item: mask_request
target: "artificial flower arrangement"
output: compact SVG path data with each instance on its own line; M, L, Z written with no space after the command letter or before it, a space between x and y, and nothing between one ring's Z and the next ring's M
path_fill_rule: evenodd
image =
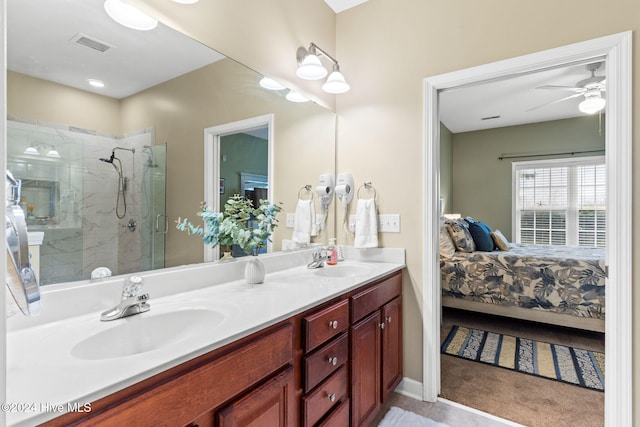
M260 200L258 208L254 208L251 201L236 194L228 200L224 207L224 212L215 212L203 203L201 211L196 214L202 217L205 226L195 225L187 219L178 218L176 229L201 237L205 243L213 248L218 245L225 246L237 245L247 254L257 255L260 249L266 246L265 240L271 241L270 237L279 221L275 216L283 209L277 204L271 204L266 200ZM253 216L252 224L248 223Z

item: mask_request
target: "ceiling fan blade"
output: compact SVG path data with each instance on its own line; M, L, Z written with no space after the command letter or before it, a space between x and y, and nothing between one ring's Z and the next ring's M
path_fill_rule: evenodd
M526 110L524 111L528 112L547 106L565 101L573 98L578 97L584 95L581 93L576 93L563 98L546 103L536 106Z
M584 92L584 88L572 86L549 85L548 85L542 85L544 86L539 86L535 88L538 89L546 89L563 90L567 90L577 92Z

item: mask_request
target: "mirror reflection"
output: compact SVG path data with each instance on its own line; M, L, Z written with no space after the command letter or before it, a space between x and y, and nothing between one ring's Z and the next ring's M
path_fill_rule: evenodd
M32 241L31 252L42 285L86 279L99 267L108 267L114 275L201 262L204 256L202 241L175 230L174 220L181 216L195 217L205 194L204 154L205 146L204 129L267 114L274 114L272 151L244 147L233 134L222 138L219 149L220 203L237 192L251 196L263 191L265 182L274 183L268 190L270 200L282 202L281 225L273 236L273 250L280 250L282 239L290 239L291 229L285 228L285 213L294 211L299 187L317 182L319 174L335 174L335 114L313 103L291 103L285 99L286 90L272 91L258 86L261 75L161 24L149 32L132 31L110 20L104 11L102 0L78 0L54 3L46 0L7 0L8 69L7 74L7 168L23 181L25 190L20 204L25 212ZM241 137L266 148L264 132L248 132ZM105 82L102 88L90 86L90 79ZM333 217L325 233L333 235Z

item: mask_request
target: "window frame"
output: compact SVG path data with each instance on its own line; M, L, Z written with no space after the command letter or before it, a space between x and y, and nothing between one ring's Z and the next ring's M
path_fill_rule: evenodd
M520 200L519 198L520 182L518 172L523 169L563 167L564 166L570 167L594 165L606 165L606 157L602 155L598 156L584 156L572 158L559 158L512 162L512 237L514 242L521 243L520 219L521 219L520 213L522 210L519 205ZM567 214L565 220L566 226L565 241L565 245L575 245L579 243L579 211L575 203L577 200L577 184L575 176L568 175L567 180L567 200L565 211ZM557 210L555 206L550 206L548 211ZM569 214L570 212L575 212L575 217Z

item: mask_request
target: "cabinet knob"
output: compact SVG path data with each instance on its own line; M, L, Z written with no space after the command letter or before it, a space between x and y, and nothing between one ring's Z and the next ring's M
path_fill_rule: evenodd
M392 321L392 317L390 316L389 315L386 319L387 323L391 323Z
M329 356L328 361L332 366L336 366L336 365L338 361L337 357L333 356L335 357L330 357Z
M329 327L335 329L337 329L338 325L338 321L334 320L335 321L329 321Z
M381 325L379 325L381 329L384 329L385 327L385 323L383 322L381 323L379 324Z
M328 393L328 398L331 402L335 402L336 398L336 395L333 393Z

